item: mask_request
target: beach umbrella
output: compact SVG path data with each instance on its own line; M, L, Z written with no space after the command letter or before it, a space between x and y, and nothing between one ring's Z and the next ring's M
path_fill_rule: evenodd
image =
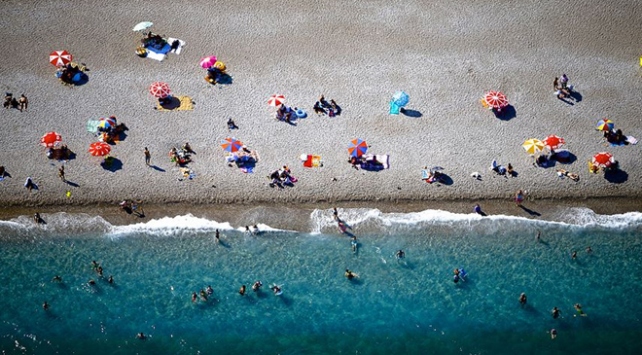
M399 91L394 94L392 98L392 102L397 106L401 108L408 104L409 100L409 95L403 91Z
M100 118L99 122L97 127L105 129L111 129L115 128L117 124L117 119L113 116L106 118Z
M522 146L526 150L528 154L533 155L543 150L545 146L543 142L538 139L532 138L525 141Z
M235 152L239 150L243 147L243 143L235 138L232 138L228 137L221 141L221 146L225 152Z
M217 60L216 56L209 56L201 59L200 64L201 67L205 69L208 69L212 67L217 61Z
M73 56L68 52L65 50L61 50L63 51L55 51L50 54L50 58L49 59L50 63L51 63L57 67L63 66L69 64L72 60Z
M366 141L359 139L353 139L350 144L348 148L348 151L351 157L355 157L359 158L360 157L367 152L368 146Z
M86 127L87 131L94 134L98 132L98 126L100 122L99 120L95 120L91 119L87 121Z
M105 156L109 154L111 150L111 146L109 144L102 142L95 142L90 145L88 150L91 155L94 156Z
M544 143L547 148L552 151L557 149L561 147L564 143L565 145L565 140L562 138L556 135L550 135L544 139Z
M489 91L489 92L485 94L484 99L488 105L489 107L499 109L503 108L509 105L506 97L502 92L496 91Z
M615 163L615 161L611 153L605 152L600 152L593 156L592 160L593 164L599 167L603 168L607 168L611 166L611 165Z
M596 129L602 131L610 131L614 129L614 122L607 118L604 118L598 121Z
M144 30L149 28L153 26L153 23L148 21L138 23L135 27L134 25L133 31L137 31L136 32Z
M47 133L42 137L40 141L41 145L42 145L48 148L54 147L57 143L61 142L62 140L61 136L57 133L52 131Z
M268 101L268 105L271 106L276 107L281 105L285 103L285 96L280 94L275 94L271 96Z
M156 82L152 83L149 90L152 95L157 98L165 98L169 96L171 92L168 84L163 82Z

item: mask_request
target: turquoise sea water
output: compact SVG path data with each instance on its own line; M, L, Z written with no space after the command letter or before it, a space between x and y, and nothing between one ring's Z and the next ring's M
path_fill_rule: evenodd
M482 217L436 211L402 214L385 214L373 209L339 210L360 242L356 253L352 252L349 238L338 233L330 211L314 211L310 216L310 231L282 231L260 224L261 234L251 235L226 223L185 216L158 220L133 226L113 227L98 217L58 215L49 219L46 226L37 227L26 217L0 223L0 284L0 347L6 354L111 354L154 353L183 354L206 353L234 354L247 351L269 354L451 354L536 354L559 353L588 354L637 354L642 343L642 282L642 213L600 217L587 210L569 210L564 223L500 216ZM212 285L214 292L207 301L191 302L191 294ZM464 267L469 274L465 282L453 283L453 269ZM100 278L91 268L92 259L103 265L105 278ZM274 283L282 286L283 294L275 297L268 287ZM361 276L352 282L343 274L347 267ZM588 317L575 316L574 303L580 303ZM528 304L522 308L517 300L522 291L528 295ZM216 244L212 234L217 227L222 230L221 243ZM257 294L250 287L256 279L265 285ZM554 306L562 311L560 319L553 319L550 312ZM398 261L393 254L399 249L406 251L406 258ZM50 281L56 273L64 278L62 284ZM244 297L237 292L243 283L249 289ZM559 337L552 341L548 331L556 329ZM146 334L147 340L135 339L138 332ZM47 312L41 308L45 300L51 305ZM108 284L107 276L114 275L115 284ZM571 259L571 251L577 250L577 259ZM91 279L97 280L94 287L86 283ZM539 229L541 241L534 239ZM589 244L594 252L584 251Z

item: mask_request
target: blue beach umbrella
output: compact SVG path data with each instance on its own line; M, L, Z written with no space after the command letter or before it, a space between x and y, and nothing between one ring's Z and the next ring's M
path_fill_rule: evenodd
M392 99L392 103L401 108L408 104L409 100L409 95L406 93L402 91L398 91L393 95Z

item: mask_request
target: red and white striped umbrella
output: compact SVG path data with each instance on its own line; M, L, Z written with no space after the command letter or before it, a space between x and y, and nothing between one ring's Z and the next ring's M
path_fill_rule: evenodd
M154 82L150 87L149 91L154 97L159 98L164 98L170 95L170 89L168 84L164 82Z
M268 103L269 106L277 107L285 103L285 96L280 94L274 94L269 98Z
M603 168L607 168L611 166L611 165L615 163L615 161L612 154L607 152L600 152L595 155L592 159L593 164L599 167Z
M493 108L500 109L505 107L509 104L507 99L505 95L501 92L497 91L489 91L484 97L484 99L489 106Z
M73 57L70 53L65 50L61 50L63 51L55 51L50 54L50 58L49 59L50 63L51 63L57 67L63 66L68 64L72 61Z
M94 156L105 156L109 154L111 150L111 146L109 144L102 142L95 142L90 145L90 146L88 150L91 155Z
M57 133L52 131L47 133L42 137L40 141L41 145L42 145L49 148L53 147L58 143L62 141L62 140L61 136Z
M555 150L559 148L564 144L565 144L565 140L562 138L558 136L554 135L550 135L544 139L544 143L549 150Z

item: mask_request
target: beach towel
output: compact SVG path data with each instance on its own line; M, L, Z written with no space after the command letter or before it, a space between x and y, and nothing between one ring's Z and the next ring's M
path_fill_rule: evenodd
M171 38L171 37L167 39L167 41L171 49L172 44L176 41L180 42L179 43L178 46L174 49L169 50L167 51L175 54L178 55L181 53L183 45L184 47L185 45L187 43L179 39L173 38Z
M158 53L152 52L154 51L147 50L147 54L146 57L152 59L159 61L163 61L166 57L166 55L164 54Z
M169 43L165 43L165 44L159 47L149 46L146 48L148 52L153 52L153 53L165 55L170 52L171 48L171 46Z
M322 156L316 155L306 155L306 160L303 161L303 166L309 168L313 168L322 166L321 157Z
M177 96L173 98L177 99L176 100L175 104L163 107L158 102L155 110L162 111L188 111L194 109L194 105L191 97L187 96Z
M372 171L377 171L387 169L389 169L389 155L385 154L386 155L379 155L367 154L362 156L365 161L360 164L360 167L365 170ZM375 161L376 158L376 163Z
M401 107L397 105L392 101L391 100L390 105L389 114L394 115L398 115L400 111Z

